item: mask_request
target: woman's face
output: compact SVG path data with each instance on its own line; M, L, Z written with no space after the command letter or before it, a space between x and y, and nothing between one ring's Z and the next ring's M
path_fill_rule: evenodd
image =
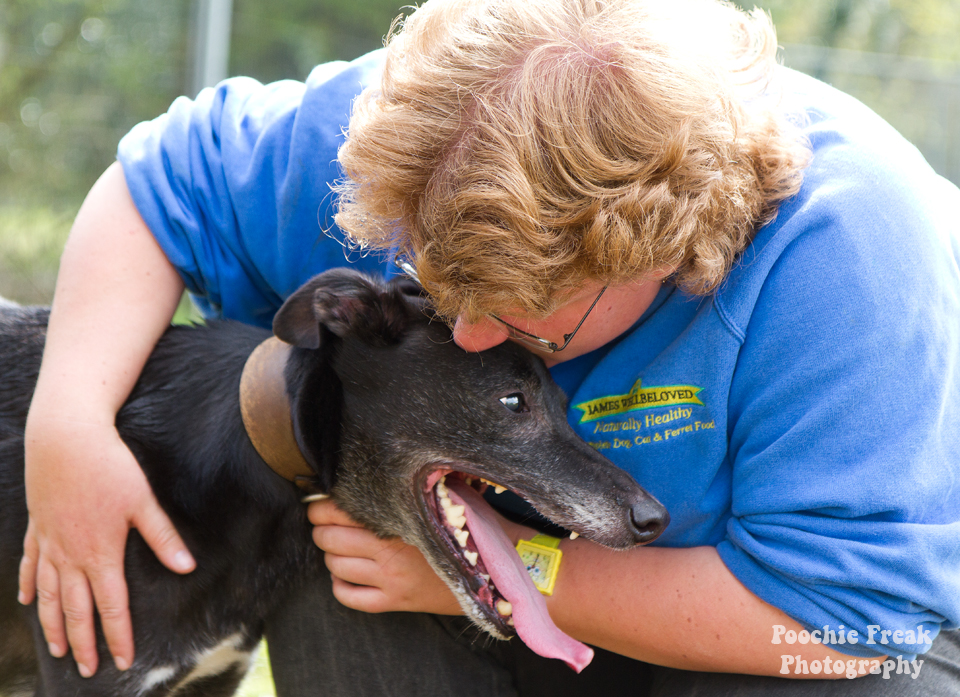
M592 351L608 343L629 329L652 304L660 287L662 275L658 274L654 279L608 287L568 346L561 352L538 352L548 366L563 362ZM519 329L562 345L564 335L572 332L595 299L602 285L591 281L573 299L544 319L527 319L521 314L513 315L509 314L499 315L503 320ZM466 351L477 352L497 345L510 338L507 328L489 317L472 324L458 317L454 325L453 336L456 343Z

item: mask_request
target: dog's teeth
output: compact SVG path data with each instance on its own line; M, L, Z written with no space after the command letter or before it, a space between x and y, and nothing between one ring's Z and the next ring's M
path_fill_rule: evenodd
M457 530L454 532L454 536L460 546L465 548L469 537L469 531L463 530Z
M511 615L506 621L506 624L511 627L515 627L515 624L513 619Z
M495 494L502 494L506 489L505 487L498 485L494 485L494 490Z
M476 565L478 558L478 552L468 550L463 552L464 556L471 565L474 566Z
M466 519L464 515L465 506L461 505L452 505L444 511L448 522L453 527L460 529L466 524Z
M571 532L569 536L570 541L571 540L574 540L578 538L579 537L579 533L575 532Z
M443 509L447 510L453 505L452 500L447 496L443 496L445 497L440 498L440 504Z
M496 604L496 608L499 614L505 617L508 617L512 615L512 604L505 600L498 600Z
M491 578L489 574L481 573L480 575L483 580L487 583L489 584L490 582L490 578Z
M448 496L448 490L445 484L445 475L438 480L436 485L436 489L438 494L441 499Z
M469 476L465 476L465 483L468 485L472 485L474 480L473 477Z

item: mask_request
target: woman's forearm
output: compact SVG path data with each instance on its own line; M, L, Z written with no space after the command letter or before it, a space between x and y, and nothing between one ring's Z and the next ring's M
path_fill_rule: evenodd
M853 659L821 644L773 644L775 624L800 632L802 626L749 591L729 572L713 546L683 549L643 548L625 552L611 551L584 540L562 542L564 556L554 595L547 600L550 613L561 629L582 641L647 662L689 670L816 678L842 677L835 674L782 675L783 655L800 656L803 660L832 661Z

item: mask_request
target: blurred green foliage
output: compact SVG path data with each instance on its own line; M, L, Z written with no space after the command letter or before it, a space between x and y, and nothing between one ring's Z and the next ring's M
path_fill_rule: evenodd
M804 44L938 60L960 60L960 2L956 0L759 0L755 4L770 13L778 29L781 43ZM741 6L749 5L740 1Z
M235 697L275 697L275 693L269 661L269 657L266 643L262 642L254 658L249 672L239 687Z
M113 158L118 141L135 123L161 114L178 95L186 93L191 57L194 2L181 0L0 0L0 204L64 202L74 207ZM313 65L336 58L350 58L380 45L392 18L399 12L397 0L366 0L358 3L339 0L293 0L265 3L255 0L235 0L230 71L268 81L285 78L304 79Z
M0 205L0 296L11 298L24 303L48 303L55 281L59 258L75 210L68 207L7 205Z
M0 204L77 206L80 199L113 158L119 137L138 121L158 115L181 92L186 68L186 10L189 3L181 0L0 0Z
M402 0L288 0L269 2L258 0L234 0L234 15L231 39L230 74L247 75L266 82L287 78L304 79L312 68L319 63L335 59L351 59L381 46L392 21L401 12Z

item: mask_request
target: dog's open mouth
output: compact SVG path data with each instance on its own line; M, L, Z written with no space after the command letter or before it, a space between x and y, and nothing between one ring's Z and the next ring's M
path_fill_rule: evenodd
M504 636L518 635L530 649L542 656L561 659L578 672L590 662L594 653L590 648L566 635L554 624L547 611L545 600L533 583L513 545L497 521L492 507L484 500L482 493L494 483L456 471L441 469L431 472L426 479L423 492L427 508L440 537L444 541L451 556L458 561L469 592L487 620Z

